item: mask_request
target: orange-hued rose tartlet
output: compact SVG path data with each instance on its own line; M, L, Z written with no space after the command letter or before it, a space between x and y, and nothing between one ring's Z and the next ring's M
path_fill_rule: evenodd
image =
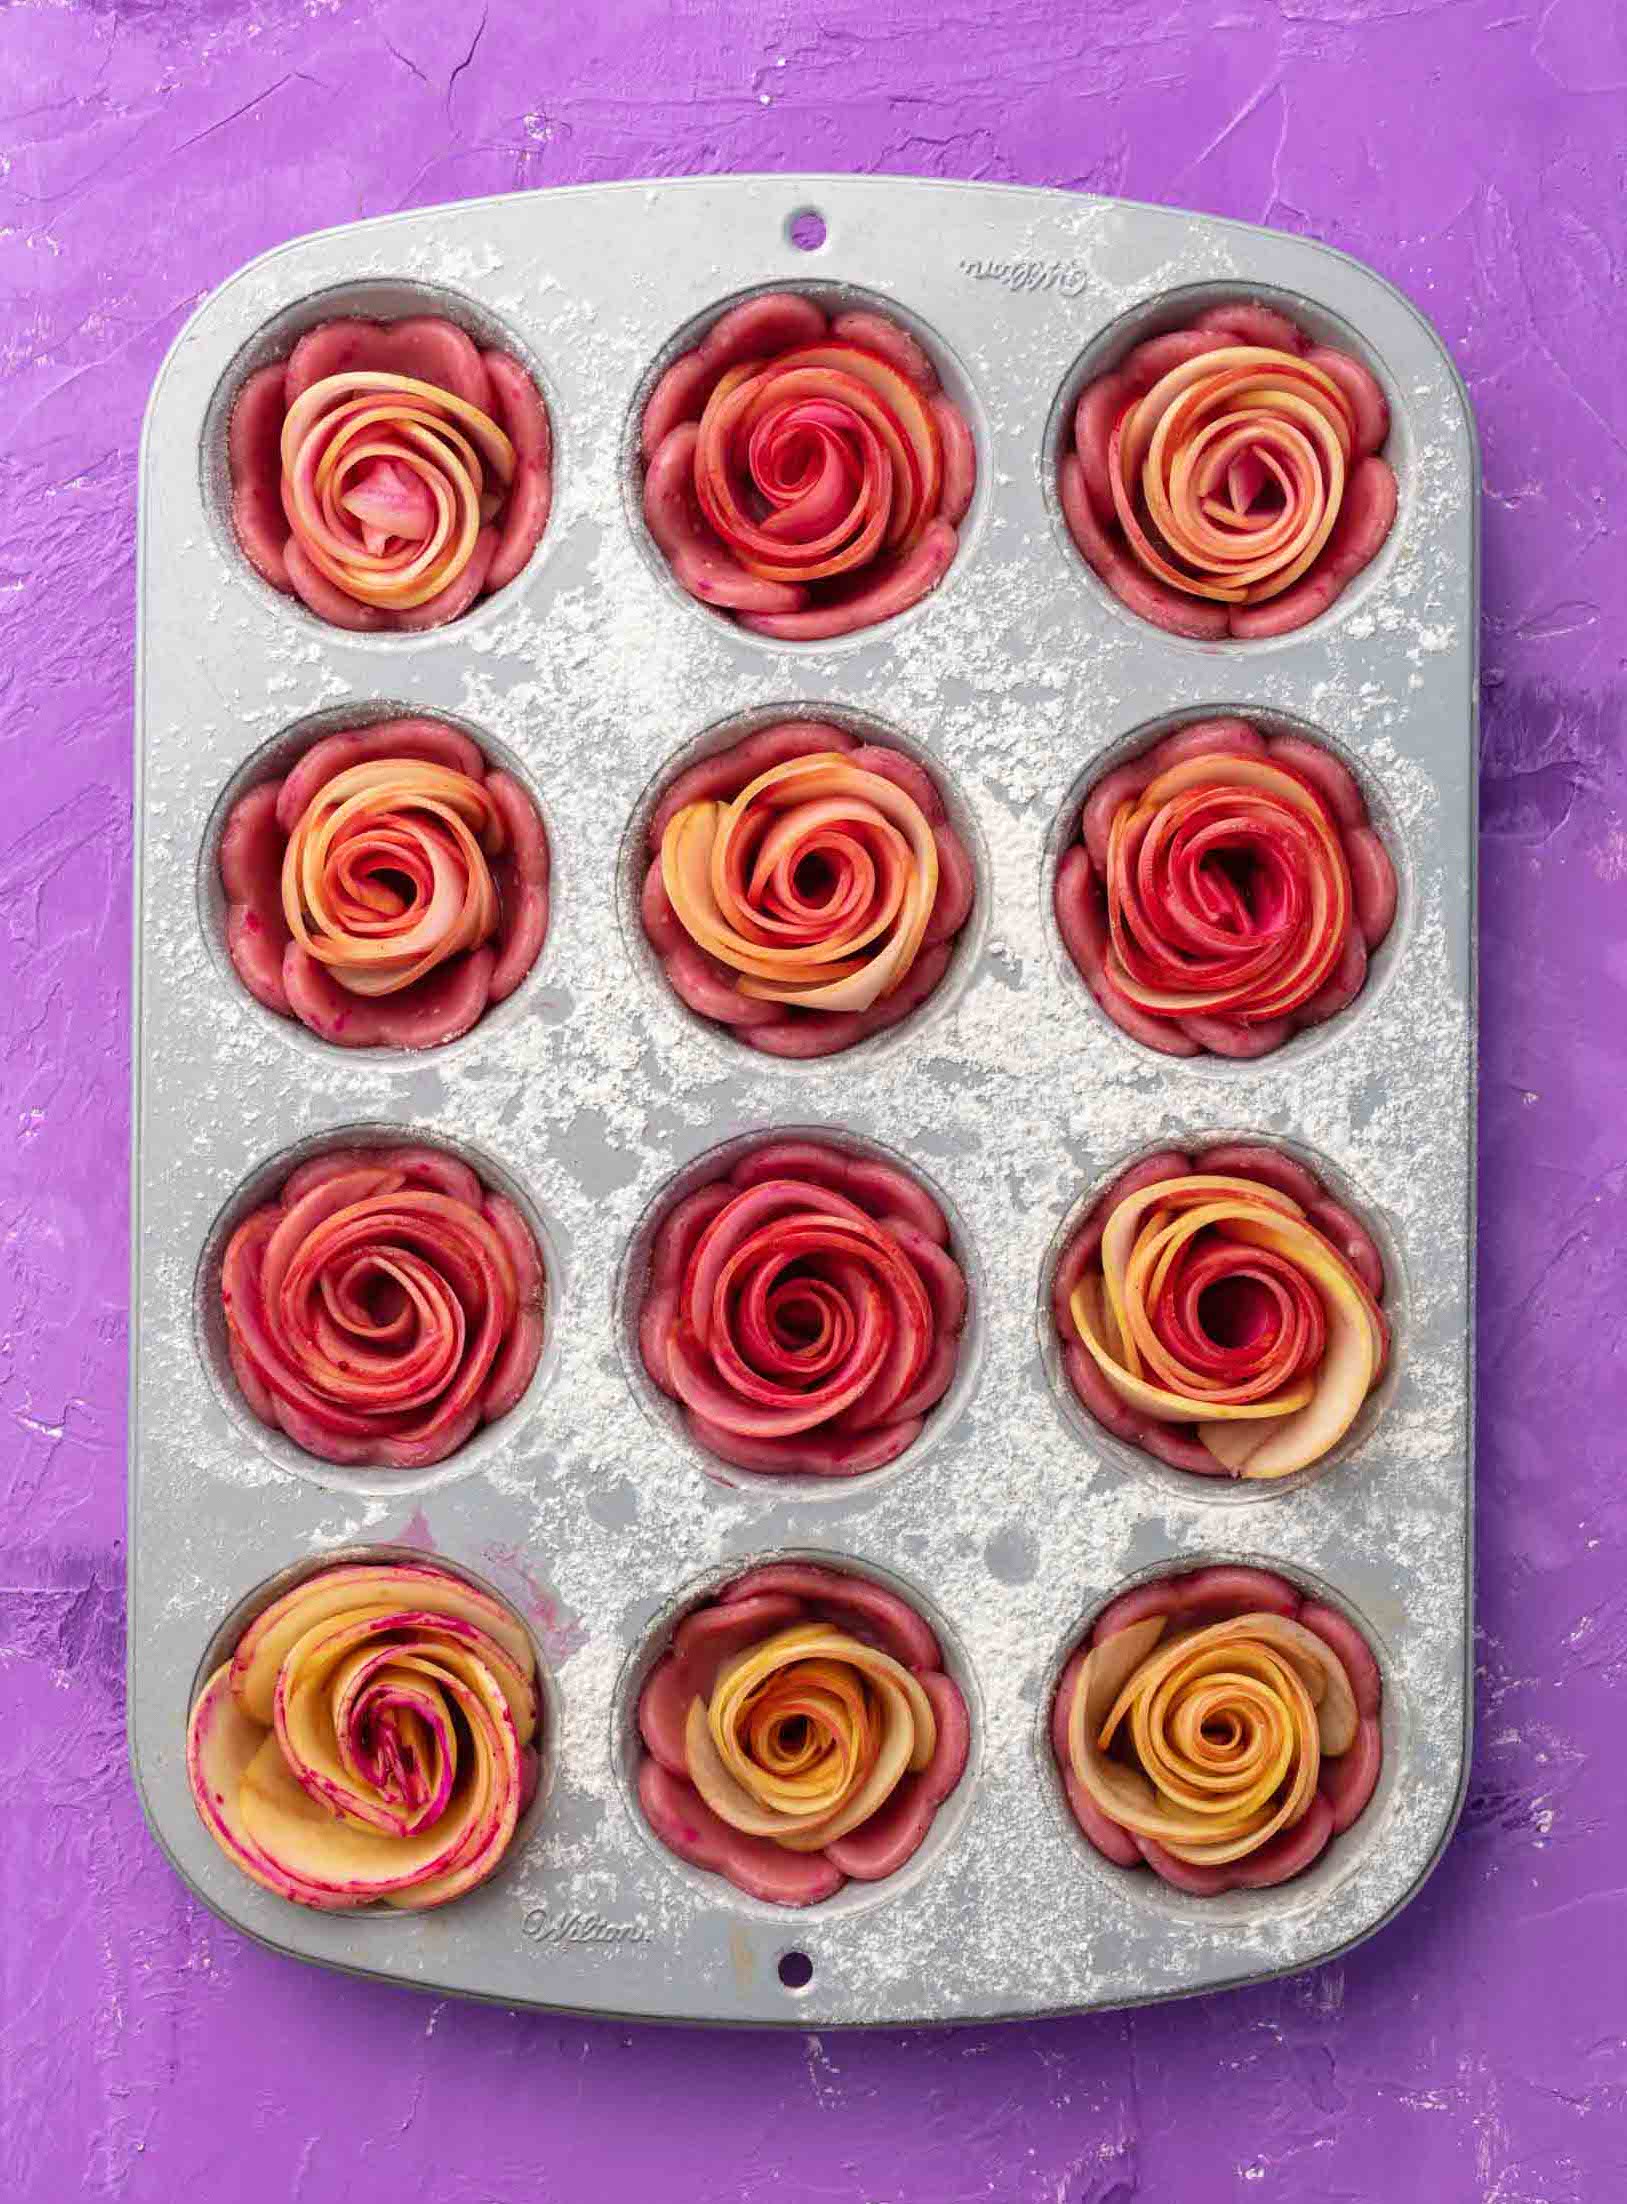
M1060 468L1059 492L1068 526L1083 557L1109 589L1142 618L1171 633L1199 640L1264 638L1292 632L1327 610L1384 545L1398 510L1396 477L1383 452L1390 426L1388 403L1372 371L1346 351L1315 343L1295 322L1269 306L1245 301L1198 312L1188 326L1138 343L1117 368L1090 381L1079 398Z
M1068 1380L1089 1414L1110 1433L1180 1470L1269 1481L1311 1466L1342 1442L1386 1368L1390 1350L1383 1262L1370 1232L1303 1164L1264 1144L1232 1142L1197 1151L1163 1150L1131 1166L1098 1198L1066 1247L1052 1281L1052 1308Z
M546 405L529 373L509 352L480 348L459 326L441 317L416 317L390 323L340 318L306 332L286 359L251 373L234 402L227 433L232 525L243 555L265 580L333 626L356 631L428 629L458 618L480 597L506 586L527 564L545 529L553 493L551 435Z
M834 1895L850 1878L874 1883L896 1872L921 1847L941 1806L962 1778L969 1752L970 1724L962 1693L945 1671L937 1636L907 1600L868 1579L822 1565L788 1561L752 1568L680 1622L639 1695L638 1726L645 1749L637 1780L639 1804L656 1837L680 1858L722 1876L749 1895L785 1906L810 1906Z
M1216 1565L1147 1583L1111 1602L1064 1669L1052 1707L1051 1742L1073 1815L1091 1846L1117 1866L1146 1866L1166 1882L1197 1897L1277 1885L1301 1873L1359 1820L1373 1796L1382 1764L1380 1673L1364 1636L1341 1611L1307 1596L1274 1571Z

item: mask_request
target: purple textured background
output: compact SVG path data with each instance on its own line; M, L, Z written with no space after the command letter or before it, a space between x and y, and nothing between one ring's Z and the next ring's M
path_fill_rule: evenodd
M0 14L0 221L7 435L0 512L0 927L4 928L0 1164L0 1796L0 2181L10 2196L510 2204L618 2198L1129 2204L1130 2198L1601 2204L1627 2193L1627 1894L1622 1867L1627 1498L1619 1457L1627 1165L1627 842L1621 749L1627 418L1622 382L1627 33L1613 0L671 0L476 5L470 0L16 0ZM1479 1747L1462 1833L1404 1922L1341 1963L1292 1981L1182 2007L986 2032L859 2038L642 2032L439 2003L310 1971L259 1952L191 1902L145 1833L126 1766L121 1709L132 570L137 430L151 375L187 311L239 263L293 233L426 202L549 184L689 170L803 167L1014 179L1182 203L1327 238L1389 274L1438 321L1472 385L1486 458Z

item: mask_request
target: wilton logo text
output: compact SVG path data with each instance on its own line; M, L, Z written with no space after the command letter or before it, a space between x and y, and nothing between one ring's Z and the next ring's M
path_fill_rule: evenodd
M1069 299L1076 297L1087 288L1089 280L1086 270L1074 262L1050 260L998 260L971 258L960 261L961 272L976 279L997 282L1011 292L1052 292Z
M521 1923L522 1933L535 1943L610 1946L643 1944L654 1940L654 1931L643 1921L613 1921L594 1913L580 1912L557 1913L536 1905L526 1911Z

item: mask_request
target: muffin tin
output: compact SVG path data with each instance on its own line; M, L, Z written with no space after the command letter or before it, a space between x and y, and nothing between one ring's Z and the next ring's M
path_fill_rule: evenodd
M587 187L408 213L292 243L229 280L187 325L159 377L144 433L140 544L139 899L130 1570L131 1749L150 1822L187 1883L220 1915L274 1948L359 1973L544 2009L801 2026L985 2019L1128 2004L1304 1968L1379 1927L1416 1891L1451 1831L1466 1770L1470 1628L1476 455L1463 387L1429 325L1376 275L1320 245L1210 219L1044 191L896 179L769 177ZM532 1626L548 1674L548 1788L496 1878L442 1913L323 1916L280 1903L233 1872L194 1815L183 1770L186 1711L214 1648L299 1567L391 1545L437 1553L510 1599ZM1338 1463L1283 1490L1184 1478L1114 1447L1056 1389L1048 1271L1086 1194L1137 1149L1234 1131L1277 1138L1331 1172L1379 1226L1400 1310L1393 1389ZM891 623L828 645L762 641L683 598L641 528L635 443L642 396L697 323L754 288L876 298L924 337L974 423L981 473L958 557L938 592ZM711 1475L636 1366L640 1250L660 1209L725 1141L802 1127L892 1151L944 1195L975 1294L961 1377L914 1450L875 1476L827 1484ZM1167 725L1217 709L1307 726L1354 763L1398 863L1402 902L1383 968L1349 1012L1258 1063L1156 1059L1099 1016L1055 932L1050 881L1089 778ZM925 1849L894 1878L801 1914L759 1905L662 1851L631 1795L636 1689L677 1613L757 1557L834 1560L897 1582L937 1621L974 1715L970 1766ZM1272 643L1185 644L1138 622L1087 571L1063 529L1053 485L1060 425L1085 376L1144 331L1232 295L1266 296L1370 361L1390 396L1401 518L1376 562L1314 626ZM762 1059L687 1014L654 969L634 908L645 805L689 754L792 710L882 730L923 756L968 820L981 894L947 981L916 1018L843 1056L809 1064ZM407 708L460 722L538 794L554 856L552 925L536 970L515 997L461 1040L422 1056L336 1050L250 1001L224 958L214 853L227 798L320 731ZM1364 1819L1298 1882L1199 1902L1097 1860L1067 1816L1044 1733L1056 1676L1095 1611L1138 1576L1215 1558L1260 1560L1348 1608L1373 1642L1385 1675L1385 1775ZM247 1417L225 1368L214 1291L222 1228L294 1159L359 1133L444 1142L518 1197L539 1228L549 1272L549 1347L527 1398L450 1461L424 1473L349 1472L310 1460ZM241 377L327 315L428 310L516 349L546 390L557 444L556 509L520 579L445 630L370 638L335 632L260 584L232 544L224 505L224 418Z

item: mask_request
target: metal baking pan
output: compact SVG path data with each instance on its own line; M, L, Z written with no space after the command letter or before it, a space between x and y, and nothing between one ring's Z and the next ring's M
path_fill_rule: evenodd
M1305 1968L1375 1930L1415 1893L1451 1831L1466 1771L1470 1660L1477 466L1465 392L1429 324L1378 276L1321 245L1213 219L1039 190L895 179L772 176L585 187L412 212L293 242L232 277L189 322L160 373L145 427L141 485L134 1343L131 1407L130 1714L133 1755L150 1822L184 1878L219 1914L274 1948L354 1972L544 2009L804 2027L985 2019L1131 2004ZM551 1674L548 1790L498 1877L441 1913L330 1917L284 1905L234 1873L193 1815L182 1748L194 1681L222 1626L291 1565L398 1541L476 1572L528 1616ZM1095 1434L1059 1395L1043 1300L1056 1237L1092 1182L1149 1143L1236 1127L1276 1137L1333 1167L1399 1251L1402 1316L1394 1397L1334 1471L1286 1492L1157 1473ZM882 1144L941 1190L974 1279L965 1381L918 1451L886 1473L811 1491L708 1477L629 1350L640 1247L674 1177L727 1138L801 1125ZM683 598L641 531L633 456L639 401L681 334L744 291L789 284L873 294L929 337L978 434L980 487L945 584L910 614L834 645L767 643ZM1056 936L1049 878L1085 786L1116 748L1206 706L1305 722L1353 762L1399 861L1401 910L1383 968L1351 1014L1258 1063L1156 1060L1098 1016ZM1401 519L1377 561L1313 627L1273 643L1192 645L1143 626L1103 593L1068 542L1053 490L1058 428L1087 364L1178 295L1267 295L1368 358L1390 394ZM903 1585L939 1624L974 1714L972 1763L925 1853L892 1880L800 1915L757 1904L659 1850L630 1793L631 1705L664 1619L753 1555L838 1556ZM763 1060L683 1012L647 955L634 910L640 805L683 757L782 705L842 715L915 746L970 825L981 868L979 911L948 985L905 1029L822 1064ZM225 802L298 738L390 705L449 715L522 773L540 799L554 851L553 924L532 980L465 1039L428 1055L346 1054L263 1012L239 987L222 952L213 856ZM1363 1822L1296 1883L1200 1903L1098 1861L1067 1818L1043 1737L1050 1688L1083 1623L1125 1580L1175 1562L1247 1555L1324 1587L1368 1629L1385 1670L1386 1774ZM521 1198L545 1233L551 1344L521 1408L440 1468L413 1476L326 1469L258 1427L220 1376L211 1266L224 1228L288 1158L361 1125L448 1142ZM420 636L354 637L320 625L246 569L222 519L221 427L241 375L332 312L431 310L516 347L546 388L559 453L554 518L520 581L456 625ZM799 249L790 218L813 208L826 225L818 250ZM800 1991L776 1971L791 1949L813 1963Z

